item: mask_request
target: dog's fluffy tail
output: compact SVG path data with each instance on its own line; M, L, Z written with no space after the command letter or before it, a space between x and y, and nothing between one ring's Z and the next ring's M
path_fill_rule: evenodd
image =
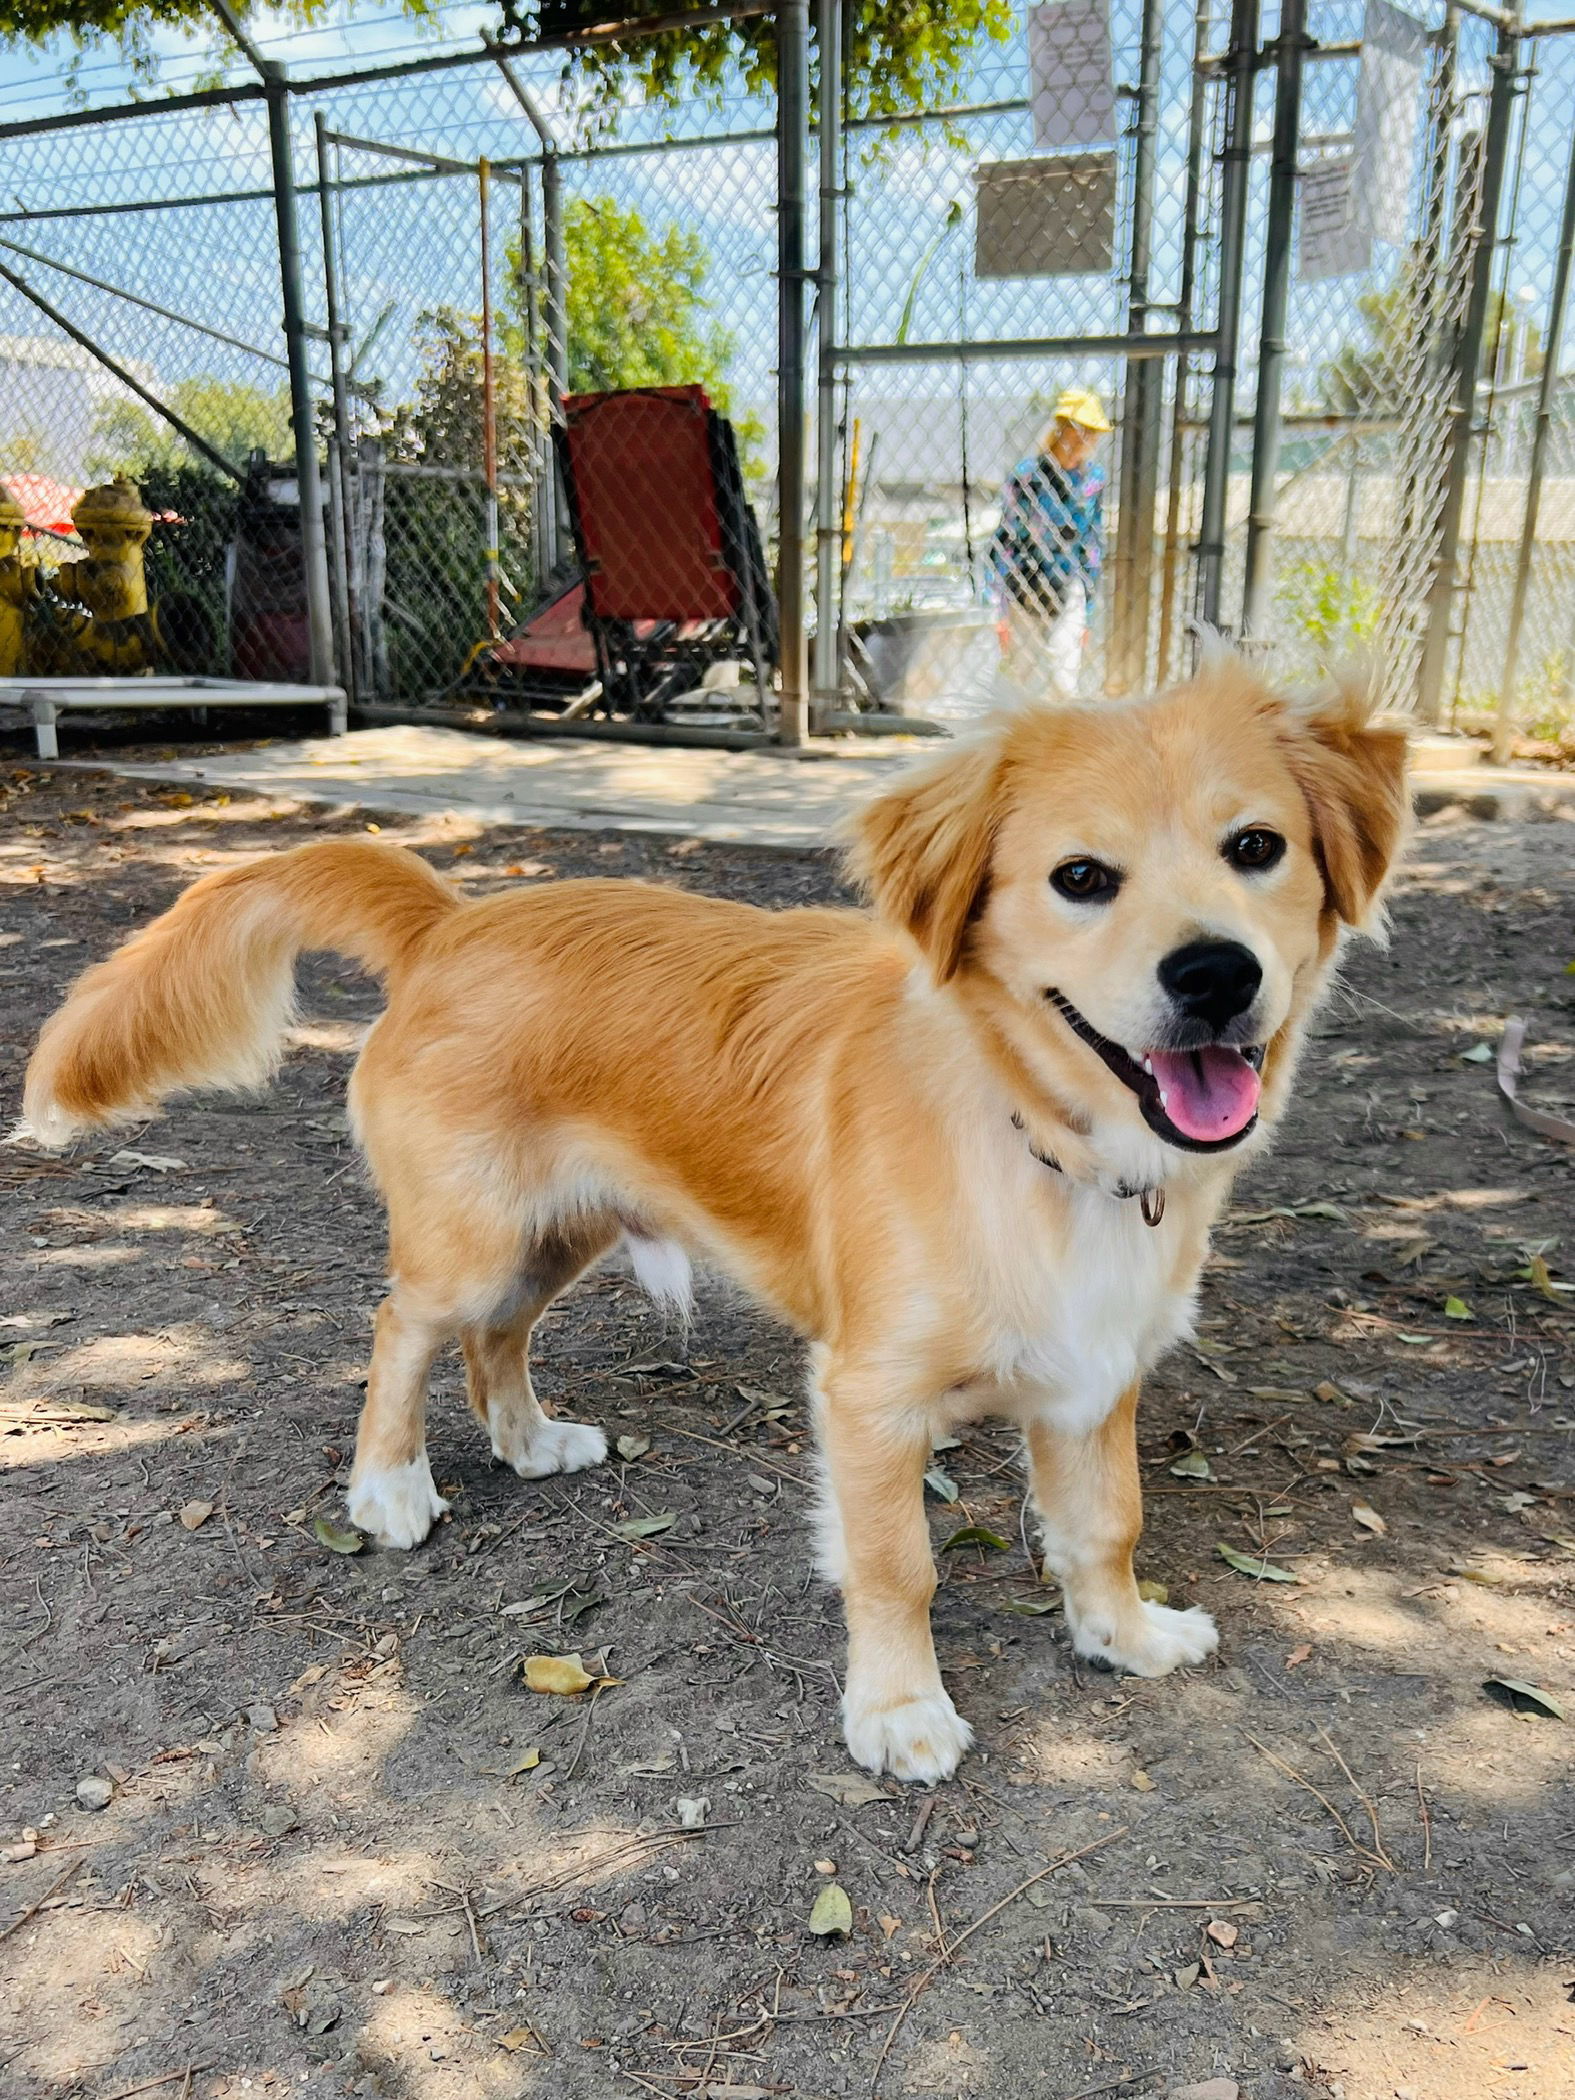
M21 1132L57 1149L85 1130L143 1119L176 1089L242 1089L263 1083L278 1062L293 1009L294 961L303 950L330 950L353 958L384 979L397 976L436 924L460 906L454 892L428 864L401 848L368 841L326 841L206 877L106 960L87 970L41 1033L26 1076Z

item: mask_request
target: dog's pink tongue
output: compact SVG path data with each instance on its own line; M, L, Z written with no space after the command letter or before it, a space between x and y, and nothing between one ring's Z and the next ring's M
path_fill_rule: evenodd
M1154 1075L1165 1098L1164 1110L1173 1124L1186 1136L1204 1142L1216 1142L1237 1135L1249 1124L1256 1110L1260 1091L1259 1073L1237 1050L1215 1046L1198 1051L1149 1053Z

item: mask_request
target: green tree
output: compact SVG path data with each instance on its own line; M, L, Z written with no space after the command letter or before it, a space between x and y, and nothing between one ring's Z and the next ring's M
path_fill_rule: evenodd
M1413 382L1417 344L1432 338L1441 357L1448 350L1447 317L1428 311L1426 289L1414 269L1403 267L1386 289L1361 295L1356 303L1363 327L1320 371L1317 405L1345 415L1407 406L1405 394ZM1526 379L1537 376L1544 361L1541 329L1533 319L1518 312L1497 287L1489 295L1482 370L1506 382L1518 369Z
M638 212L607 196L571 200L564 213L564 242L567 277L567 379L570 393L642 386L701 384L722 414L734 413L727 372L736 346L730 332L712 317L704 291L712 260L702 238L675 225L654 232ZM509 251L511 308L504 339L517 356L525 334L519 296L519 248ZM764 431L756 417L734 419L746 466Z
M411 400L377 409L375 420L391 470L385 484L386 605L392 682L398 693L448 690L486 633L486 538L484 508L484 373L480 319L443 306L420 316L415 337L421 361ZM506 626L529 595L531 559L531 485L535 467L535 426L525 373L505 345L494 357L500 558ZM399 474L399 466L460 469L455 475Z
M981 40L1007 41L1013 30L1012 0L852 0L845 35L850 102L855 115L889 115L952 95ZM675 106L697 95L713 99L736 70L752 92L775 87L775 23L763 17L667 31L618 48L601 46L574 53L568 64L589 90L585 104L591 128L613 129L623 94L631 80L662 105ZM209 0L0 0L0 47L36 45L64 32L81 54L109 44L151 80L155 72L153 31L179 29L210 43L226 65L235 57L228 39L216 35ZM498 31L528 35L605 20L605 10L584 0L496 0ZM327 17L329 0L285 0L273 12L288 22L310 24ZM669 13L671 0L623 0L619 12L626 16ZM436 17L435 0L400 0L404 13L420 20ZM237 10L247 20L262 11L254 0Z
M177 382L168 392L168 405L224 457L240 468L253 450L260 448L277 461L294 457L288 388L271 393L250 385L200 377ZM136 400L123 399L102 403L93 422L85 464L90 475L107 477L122 472L136 479L155 471L168 474L204 461L173 428Z

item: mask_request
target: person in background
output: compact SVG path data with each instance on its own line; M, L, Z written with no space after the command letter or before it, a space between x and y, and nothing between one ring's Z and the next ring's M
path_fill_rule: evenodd
M992 586L1000 605L1007 673L1013 685L1027 697L1054 691L1068 698L1076 692L1091 606L1097 590L1103 554L1103 499L1106 474L1095 458L1101 440L1113 428L1096 393L1071 387L1059 395L1041 450L1015 467L1003 490L1002 518L990 542L988 557Z

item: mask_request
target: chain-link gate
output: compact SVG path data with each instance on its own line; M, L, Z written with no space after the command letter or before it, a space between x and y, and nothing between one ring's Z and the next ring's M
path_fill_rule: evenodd
M332 659L360 706L500 722L664 718L680 732L759 734L796 728L795 634L813 633L815 719L828 730L953 724L1005 694L1002 509L1066 388L1097 396L1115 429L1102 446L1104 563L1078 576L1091 598L1080 690L1121 694L1185 671L1201 619L1241 635L1289 677L1311 676L1354 642L1378 649L1389 701L1433 720L1567 732L1574 647L1575 407L1558 366L1573 236L1567 114L1575 46L1490 7L1418 0L1060 0L1009 7L931 106L899 106L838 55L843 6L780 8L781 97L741 72L683 106L634 93L598 102L546 47L462 49L340 79L262 79L154 105L1 124L17 207L0 214L0 476L22 500L24 557L50 597L83 486L122 473L142 489L160 660L219 673ZM673 621L659 678L643 662L654 621L607 621L578 700L520 668L587 651L577 603L552 616L584 553L563 456L565 399L627 389L699 389L732 427L739 491L717 551L742 574L755 534L784 613L781 670L760 619ZM632 516L678 518L667 456L631 449L619 490ZM321 489L326 585L315 613L299 572L310 519L297 392ZM281 224L297 232L296 314L282 295Z

